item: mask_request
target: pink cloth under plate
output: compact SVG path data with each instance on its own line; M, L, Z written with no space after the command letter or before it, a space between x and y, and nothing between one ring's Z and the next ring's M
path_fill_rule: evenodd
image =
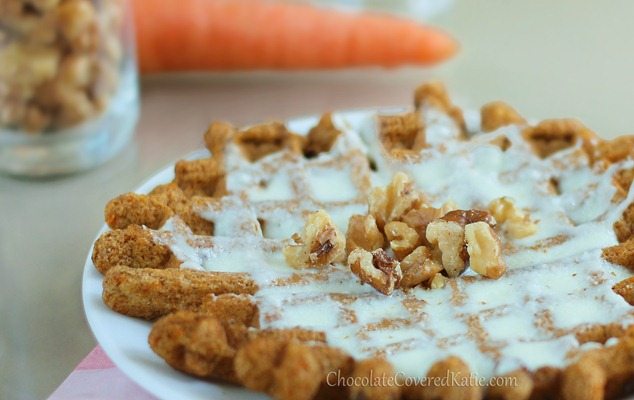
M57 389L50 395L49 400L111 400L118 399L151 400L158 400L135 383L116 367L101 348L97 346L85 357Z

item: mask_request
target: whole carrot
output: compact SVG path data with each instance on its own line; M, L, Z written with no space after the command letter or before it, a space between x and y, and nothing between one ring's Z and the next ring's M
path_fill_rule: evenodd
M139 60L142 72L202 70L289 69L319 69L374 65L388 67L406 64L427 65L439 62L449 57L456 51L457 45L453 39L437 29L420 25L412 21L385 15L366 13L350 13L304 5L264 0L133 0Z

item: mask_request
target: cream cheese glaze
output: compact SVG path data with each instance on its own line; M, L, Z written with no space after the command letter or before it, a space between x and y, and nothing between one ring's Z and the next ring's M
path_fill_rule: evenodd
M326 332L329 344L342 348L358 359L382 353L392 362L396 371L412 376L423 376L432 363L451 354L460 356L475 373L486 378L524 366L532 369L547 365L564 366L580 347L573 330L585 324L619 322L634 323L633 309L610 288L629 274L627 270L602 260L600 248L617 243L611 226L634 196L634 190L619 204L612 202L615 191L610 178L617 168L634 165L631 160L605 168L589 166L579 147L563 150L546 159L539 159L521 137L519 127L509 126L487 134L473 132L469 140L456 140L459 132L452 119L433 108L422 111L429 146L413 159L399 160L387 156L377 137L377 111L333 114L333 121L343 133L330 151L310 160L281 151L251 163L240 156L239 149L230 146L226 154L228 196L199 206L198 213L215 224L215 237L197 237L175 216L154 236L170 247L186 268L251 273L261 289L254 295L260 309L262 327L284 328L299 326ZM397 171L405 171L437 207L451 199L462 209L482 208L495 198L509 195L537 224L537 233L521 240L504 238L507 273L498 280L488 280L469 271L442 289L432 290L417 288L384 296L368 285L362 285L345 265L333 265L318 269L292 269L286 265L281 251L286 239L303 228L306 213L324 208L344 233L350 215L367 213L366 193L371 186L386 185ZM291 130L304 135L317 120L305 119L288 123ZM512 144L505 152L489 142L504 134ZM558 184L558 193L548 184L554 179ZM374 172L368 166L368 158L377 166ZM479 126L478 121L468 121L470 126Z

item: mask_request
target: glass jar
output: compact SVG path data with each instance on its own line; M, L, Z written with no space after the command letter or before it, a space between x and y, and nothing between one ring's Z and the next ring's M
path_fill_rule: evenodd
M69 173L89 168L104 162L123 148L131 138L138 115L138 82L131 12L126 0L0 0L0 171L15 175L32 176L43 176Z

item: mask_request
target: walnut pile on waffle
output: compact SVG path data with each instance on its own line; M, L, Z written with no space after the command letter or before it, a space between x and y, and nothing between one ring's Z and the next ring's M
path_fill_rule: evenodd
M214 122L203 137L209 154L176 163L173 178L148 193L127 193L109 201L104 215L110 229L94 243L93 265L103 274L103 301L117 313L150 321L149 346L174 369L203 379L234 384L281 399L610 399L625 396L634 384L634 193L630 190L634 171L634 136L603 140L576 120L564 119L531 123L504 102L483 105L480 114L464 112L452 102L441 83L427 83L416 89L413 108L397 113L370 111L330 113L318 118L262 124L240 129L226 122Z
M292 243L285 247L284 252L287 263L294 267L318 267L340 261L343 256L344 249L348 251L347 263L351 270L362 282L367 283L385 295L389 295L397 288L411 288L423 284L435 288L443 287L447 277L456 277L462 274L469 263L473 271L489 278L497 279L507 270L502 255L502 245L495 230L496 221L487 210L459 210L449 201L438 209L426 203L424 194L414 188L414 183L403 173L399 171L385 188L376 188L371 191L368 200L368 214L350 216L345 240L326 212L321 209L308 216L302 235L294 234ZM535 225L515 208L514 203L509 198L500 198L491 202L491 208L504 222L509 221L514 233L529 234L534 233Z

